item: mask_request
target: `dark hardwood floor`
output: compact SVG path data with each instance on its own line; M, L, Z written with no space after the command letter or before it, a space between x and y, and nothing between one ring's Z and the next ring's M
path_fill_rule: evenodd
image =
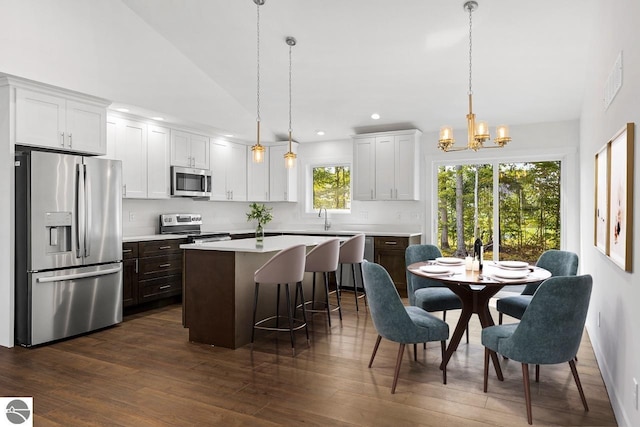
M439 343L429 343L426 352L419 347L417 363L411 354L405 353L396 394L390 392L398 345L383 340L372 369L366 368L377 334L366 310L357 315L351 294L345 294L342 326L335 315L333 326L329 331L324 314L315 314L312 326L311 345L307 346L303 331L296 334L298 351L292 358L288 335L259 333L253 351L248 345L236 351L188 342L188 331L181 326L181 306L174 305L130 316L120 325L81 337L32 349L0 347L0 396L34 396L35 426L117 425L122 426L292 425L441 426L510 426L527 425L520 364L502 360L505 382L499 382L491 370L488 394L482 391L483 348L480 343L480 327L477 318L472 318L470 344L462 343L448 365L448 385L441 384ZM532 381L533 425L616 426L616 421L588 338L585 332L577 365L590 409L585 413L568 365L542 366L540 384ZM452 331L458 314L455 310L446 316Z

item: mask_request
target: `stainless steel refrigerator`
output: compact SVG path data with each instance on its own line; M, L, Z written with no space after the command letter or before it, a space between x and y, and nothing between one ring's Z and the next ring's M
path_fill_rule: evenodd
M15 230L16 242L15 263L16 289L15 293L16 343L23 346L31 346L80 334L122 322L122 263L121 162L73 155L34 151L18 151L15 158L16 199Z

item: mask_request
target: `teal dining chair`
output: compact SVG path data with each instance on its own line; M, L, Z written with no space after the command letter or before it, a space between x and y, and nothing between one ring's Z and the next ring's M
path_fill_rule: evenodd
M446 321L446 311L451 310L462 309L462 303L459 297L452 291L439 281L417 276L411 273L406 269L407 287L407 292L410 305L416 306L421 308L428 312L443 311L443 320ZM440 249L437 246L429 244L418 244L408 246L405 251L405 261L406 267L414 263L432 260L442 256ZM469 331L467 324L466 337L467 344L469 342Z
M536 266L543 268L551 272L552 276L576 276L578 268L578 255L573 252L560 250L547 250L538 259ZM498 324L503 324L503 313L517 319L521 319L540 283L536 283L527 285L520 295L501 298L497 300L496 307L499 314Z
M521 363L528 423L532 425L531 397L528 364L555 364L568 362L580 395L585 411L589 410L576 367L574 358L580 346L592 289L592 277L589 275L552 277L546 280L539 286L519 323L492 326L482 330L482 343L485 347L484 370L484 392L487 393L488 383L489 357L494 353L499 353L512 360Z
M443 357L445 350L445 342L449 335L449 329L446 323L421 308L413 306L404 306L393 281L387 271L380 265L365 261L362 265L363 271L363 281L366 292L371 316L378 335L368 367L371 368L382 337L386 339L400 344L397 356L391 394L395 392L404 351L406 344L414 344L414 360L417 359L416 344L437 341L441 341L441 353ZM443 370L443 384L446 384L446 365Z

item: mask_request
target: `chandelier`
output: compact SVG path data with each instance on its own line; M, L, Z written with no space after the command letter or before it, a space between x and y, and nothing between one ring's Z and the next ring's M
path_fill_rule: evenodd
M453 129L449 126L443 126L440 130L440 134L438 144L438 148L446 152L451 151L459 151L469 149L476 151L482 148L499 148L504 147L510 141L508 125L500 125L496 127L496 137L494 141L496 145L487 147L483 146L484 142L490 139L489 128L486 121L480 121L476 122L472 107L472 14L478 7L477 1L466 1L462 7L469 12L469 83L468 94L469 112L467 115L467 147L454 147Z
M292 152L292 113L291 115L292 107L292 94L292 87L291 83L292 79L292 47L296 45L296 39L290 36L285 39L286 43L289 47L289 120L288 137L289 147L288 152L284 154L285 164L286 169L294 168L296 159L296 154Z
M254 163L261 163L264 161L265 147L260 144L260 68L260 6L264 4L265 0L253 0L257 7L257 115L256 119L257 125L257 133L256 144L251 147L252 155L252 159Z

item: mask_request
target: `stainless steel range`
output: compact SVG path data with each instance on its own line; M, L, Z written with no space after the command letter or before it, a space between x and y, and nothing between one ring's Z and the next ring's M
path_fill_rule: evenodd
M161 214L159 218L160 224L160 234L182 234L188 237L188 243L201 243L217 241L231 240L229 232L219 232L207 233L201 231L202 221L202 216L199 214Z

